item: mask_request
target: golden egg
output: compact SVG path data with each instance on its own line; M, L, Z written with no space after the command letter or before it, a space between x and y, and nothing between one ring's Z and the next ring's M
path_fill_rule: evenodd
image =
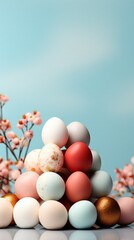
M97 219L96 224L101 227L111 227L118 223L120 216L120 209L119 205L116 200L110 197L101 197L97 201L96 200L94 204L96 208L97 212Z
M15 194L11 193L8 193L4 195L3 198L7 199L9 201L10 201L11 205L12 203L13 208L14 206L17 202L19 200ZM10 225L14 225L15 223L13 218L12 221L10 224Z

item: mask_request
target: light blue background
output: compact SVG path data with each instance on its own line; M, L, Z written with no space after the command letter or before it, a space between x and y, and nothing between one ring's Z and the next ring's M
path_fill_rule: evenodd
M23 113L37 109L41 112L43 123L52 116L56 116L61 118L68 124L73 121L80 121L87 126L91 135L91 142L90 147L98 151L102 159L102 169L107 171L115 178L114 167L121 167L130 160L130 158L134 153L134 1L128 0L93 0L25 0L21 1L13 0L0 0L0 92L9 95L10 101L5 108L5 117L9 118L15 131L16 123ZM31 145L31 149L37 148L41 148L43 145L41 138L41 127L36 128L34 140ZM4 155L2 149L0 155Z

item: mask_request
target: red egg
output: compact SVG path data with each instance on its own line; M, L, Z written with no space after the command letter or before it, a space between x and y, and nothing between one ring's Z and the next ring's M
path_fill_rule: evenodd
M77 172L72 173L68 178L66 182L66 195L69 200L74 203L75 202L82 200L88 200L91 194L91 184L89 179L85 173L79 171L75 171Z
M65 156L65 162L66 166L70 172L81 171L86 172L90 170L92 163L92 155L91 151L87 145L88 144L86 144L82 142L75 142L77 143L73 143L66 151Z

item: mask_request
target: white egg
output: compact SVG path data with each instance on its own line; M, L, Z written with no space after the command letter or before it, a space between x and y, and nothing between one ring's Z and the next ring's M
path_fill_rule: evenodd
M38 216L40 204L39 203L37 200L31 197L25 197L21 199L15 204L13 212L14 220L18 227L23 228L31 228L35 226L39 223L39 219Z
M60 229L64 227L66 223L68 218L68 214L66 208L65 209L64 205L57 201L53 200L47 200L49 201L45 201L40 207L39 212L39 218L40 222L44 228L52 230L55 229Z
M96 221L97 217L97 212L95 206L89 201L85 200L81 200L73 204L69 210L69 221L72 226L77 229L86 229L92 227Z
M6 199L1 197L0 200L0 228L2 228L6 227L11 223L13 214L13 207L11 203Z
M88 130L82 123L78 122L73 122L71 123L67 126L68 134L69 136L68 141L66 145L68 147L72 144L76 142L83 142L87 144L88 146L90 142L90 135Z
M67 142L68 138L68 132L66 127L64 123L61 119L56 117L53 117L49 119L45 124L42 130L42 139L44 143L44 144L53 143L59 146L59 147L63 147Z
M97 198L104 196L106 196L110 193L112 189L113 183L111 176L105 171L96 171L90 179L92 187L92 197Z
M96 171L100 170L101 166L101 160L100 156L95 150L91 150L92 156L93 157L92 160L93 158L92 165L90 171Z
M39 162L39 166L42 171L42 172L51 171L58 172L62 167L64 162L64 158L63 154L61 150L56 144L50 143L48 144L46 144L41 150L38 158Z
M64 195L65 191L65 184L62 178L59 174L52 172L46 172L39 176L39 177L36 184L37 191L40 198L44 200L44 201L52 199L53 200L59 200Z
M33 150L27 154L24 164L27 171L34 171L38 173L40 175L42 172L39 166L38 155L39 157L40 149L35 149Z

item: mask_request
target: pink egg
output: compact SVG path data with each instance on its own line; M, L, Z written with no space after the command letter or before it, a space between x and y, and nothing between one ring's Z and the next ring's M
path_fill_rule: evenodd
M134 199L129 197L123 197L119 199L118 202L118 203L120 207L121 213L120 218L118 224L123 225L127 225L132 223L133 221L134 223Z
M16 196L20 199L26 197L32 197L36 199L40 198L39 197L39 196L36 189L36 183L39 176L36 172L31 171L27 171L27 172L21 174L17 179L15 183L15 192Z

